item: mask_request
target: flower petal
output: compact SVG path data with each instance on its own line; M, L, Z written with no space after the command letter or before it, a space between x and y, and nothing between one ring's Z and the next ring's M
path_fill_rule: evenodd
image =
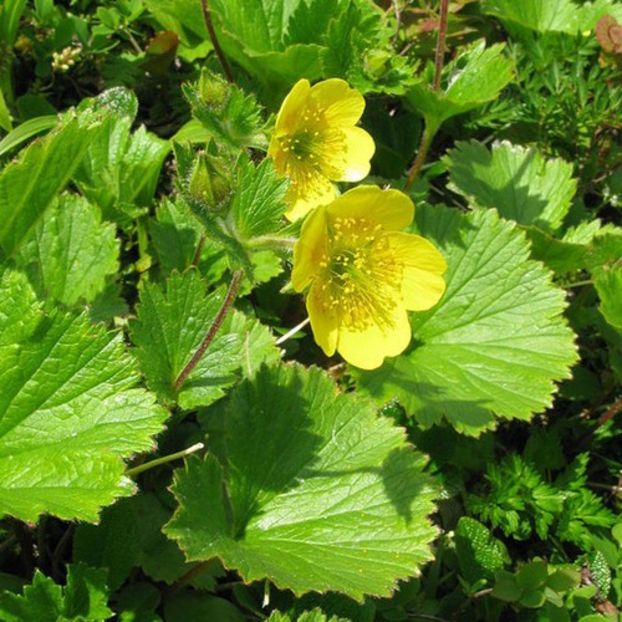
M392 248L397 259L405 266L401 289L402 298L405 306L408 310L421 311L426 310L437 304L444 292L446 287L443 275L447 267L445 259L436 247L430 242L421 236L398 232L391 232L388 236Z
M362 116L365 106L365 101L361 93L350 87L344 80L334 78L319 82L312 87L310 95L320 110L324 111L324 116L328 124L333 125L352 126L356 124Z
M311 89L310 82L306 79L300 79L292 88L283 101L277 116L275 124L275 128L270 147L279 134L279 130L288 133L296 127L301 117L306 106Z
M343 128L345 151L332 154L326 154L325 160L330 170L329 177L335 181L345 181L354 182L362 180L370 173L370 161L375 151L375 144L373 139L364 129L357 127Z
M348 191L333 201L327 208L329 220L337 217L346 218L364 219L373 224L380 224L385 231L400 230L412 223L414 215L414 205L408 196L396 189L382 190L376 186L362 185Z
M336 190L332 183L326 178L319 173L311 174L303 183L299 182L295 187L290 186L290 190L286 196L286 200L290 207L285 214L286 218L292 222L303 217L316 207L330 203L335 198Z
M327 236L326 214L324 207L319 207L312 212L302 225L300 236L294 247L293 256L293 269L291 275L291 282L296 291L303 291L308 285L319 269L319 264L325 256L326 252Z
M356 331L342 324L339 326L337 348L342 357L351 364L362 369L374 369L382 365L385 357L398 355L406 349L410 342L411 336L411 329L406 310L398 304L393 311L393 326L389 327L373 324L366 329Z
M335 312L326 308L323 304L322 292L319 284L314 284L309 291L306 301L306 304L315 341L322 349L327 356L331 356L336 352L338 333L338 318Z

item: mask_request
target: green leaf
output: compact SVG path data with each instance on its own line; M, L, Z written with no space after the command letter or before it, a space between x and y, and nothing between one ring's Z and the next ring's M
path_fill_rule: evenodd
M109 596L106 584L106 570L89 567L83 564L70 564L68 568L67 583L65 590L65 599L64 616L70 619L87 620L92 621L109 619L114 613L107 606Z
M444 68L440 93L433 91L430 85L421 82L411 87L406 94L406 99L410 106L423 115L430 133L434 134L443 122L452 117L469 111L497 98L501 90L512 80L514 75L512 62L503 55L504 44L497 44L487 48L483 40L472 45L455 60Z
M251 240L256 237L273 233L282 228L283 218L286 207L284 200L288 184L286 180L278 176L271 160L266 159L256 167L248 160L239 161L236 183L236 192L230 210L230 217L234 221L237 234L241 240Z
M545 160L536 149L513 145L507 142L494 143L490 152L481 142L458 142L455 148L451 150L445 160L450 170L451 189L467 198L472 205L487 208L496 208L501 216L524 225L535 225L547 231L558 229L567 213L576 190L576 181L572 177L573 167L560 159Z
M24 587L22 596L6 592L0 595L0 618L6 622L23 622L27 620L36 620L40 622L57 622L62 609L63 601L62 588L56 584L37 569L34 575L32 584Z
M38 514L45 512L67 519L96 520L99 508L132 491L134 486L124 475L124 457L153 448L152 436L160 431L166 412L154 404L153 396L135 387L139 379L132 360L126 352L121 335L109 333L101 326L91 326L84 315L67 314L56 311L46 318L36 306L22 318L0 316L0 373L3 389L0 399L0 515L9 514L26 521L36 521ZM18 277L7 270L0 281L0 298L20 296L16 303L23 308L33 295L26 286L24 276L18 294L13 288Z
M467 516L462 516L459 521L455 533L456 551L462 575L471 583L483 578L492 579L496 571L502 569L510 560L506 547L502 542L492 536L488 528L479 522Z
M521 596L522 590L517 584L515 576L511 573L506 571L501 570L497 572L495 579L495 584L491 594L493 597L506 602L516 602Z
M303 0L215 0L210 3L219 40L226 54L242 67L262 82L279 84L288 86L301 77L305 77L312 81L321 77L320 57L323 47L317 44L323 33L317 31L317 41L312 43L295 43L290 40L286 42L286 35L290 17Z
M0 142L0 156L2 156L32 137L36 135L52 128L57 124L58 120L57 115L49 115L34 118L26 121L15 128L4 137Z
M63 588L44 575L37 569L33 578L32 584L24 587L22 596L6 592L0 595L0 618L5 622L23 622L27 621L46 622L98 622L110 619L114 613L107 607L108 592L105 582L105 570L92 568L81 564L70 564L68 568L67 585Z
M154 249L161 269L165 275L175 270L181 273L191 266L195 258L203 230L202 226L184 202L179 199L174 203L166 199L156 210L156 218L149 221L149 227ZM206 238L198 265L199 271L209 284L220 281L227 268L225 252L219 244Z
M479 211L468 215L440 206L422 206L417 213L416 220L419 231L442 249L448 264L446 293L437 306L427 312L412 315L413 345L406 354L390 360L374 372L353 371L361 388L381 402L397 397L409 411L426 427L440 421L444 417L460 431L475 435L494 425L495 417L529 420L534 412L540 412L551 405L556 381L569 377L569 370L577 357L572 333L561 316L565 307L564 292L552 285L550 272L539 263L529 260L529 246L523 233L513 224L500 219L494 210Z
M0 246L8 256L13 255L32 228L38 221L59 192L64 188L76 168L83 158L88 147L94 136L93 123L81 117L76 117L70 113L66 117L65 122L45 137L34 142L21 152L18 158L5 167L0 174Z
M80 299L90 302L104 289L107 276L116 273L118 266L119 245L114 225L102 222L99 210L83 198L75 195L63 195L55 205L46 211L44 216L23 243L16 259L18 265L27 273L32 284L42 299L47 297L67 305L75 304Z
M262 337L266 330L253 321L236 314L229 314L207 351L176 395L173 384L201 343L221 306L224 294L223 289L207 295L207 286L196 270L189 270L182 274L174 273L167 279L165 288L147 283L143 289L137 311L137 319L131 323L131 337L137 347L136 356L149 385L161 399L168 402L177 401L184 408L189 409L198 406L207 406L224 395L225 389L234 384L244 371L244 363L256 357L274 360L278 357L275 346Z
M104 112L105 119L95 141L89 146L85 157L73 176L75 182L86 197L99 206L107 219L122 218L134 215L135 206L143 207L149 205L153 199L161 168L170 148L170 143L159 138L141 126L132 134L131 129L137 110L137 102L133 93L121 88L115 88L104 92L99 97L81 102L82 114Z
M564 32L568 34L576 34L579 28L579 7L571 0L519 0L483 0L482 7L485 13L498 17L505 23L518 25L537 32L542 33L553 31L558 32Z
M414 575L419 565L430 558L429 544L436 531L425 518L433 508L434 487L422 470L426 460L407 446L403 432L386 419L378 418L370 405L350 395L336 394L334 385L324 373L295 366L262 367L254 382L246 381L232 392L224 417L217 416L217 425L224 425L224 437L221 445L223 466L212 456L189 460L185 470L176 472L173 490L180 507L164 531L177 540L191 562L219 556L227 567L237 569L246 582L267 577L281 588L288 588L299 594L308 591L340 591L360 601L364 594L389 595L397 579Z
M520 568L516 575L517 584L525 590L534 590L543 586L547 580L548 576L547 563L544 561L536 560L527 563Z
M601 300L600 311L610 325L622 331L622 266L614 269L600 272L595 279L594 284Z

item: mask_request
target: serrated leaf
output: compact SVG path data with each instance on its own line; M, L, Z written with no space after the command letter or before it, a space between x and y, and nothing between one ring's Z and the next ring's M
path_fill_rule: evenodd
M433 508L434 487L422 470L425 459L407 446L403 432L386 419L378 418L370 405L350 395L336 394L334 385L324 373L295 366L262 367L254 382L246 381L231 393L224 418L218 417L218 425L224 425L223 466L212 456L189 460L184 471L177 471L173 491L181 505L164 531L178 541L189 560L206 560L218 555L227 567L238 569L245 581L266 578L299 594L308 591L340 591L360 601L364 594L389 595L397 579L414 575L419 565L431 557L428 546L436 531L425 518Z
M407 102L424 116L429 132L434 134L443 122L452 117L476 108L485 103L496 99L499 93L513 78L513 63L503 55L504 44L497 44L487 48L483 40L472 45L454 61L446 66L443 73L442 87L440 92L434 91L431 86L423 82L413 85L406 93Z
M93 125L92 121L69 113L64 122L46 136L33 142L12 162L5 167L0 174L0 246L7 256L13 255L56 196L65 186L82 159L97 130Z
M287 208L284 201L288 183L284 178L277 176L272 160L266 159L256 167L249 160L243 160L239 163L236 184L236 192L230 210L230 217L234 221L236 230L241 239L246 240L275 232L282 227L283 215Z
M301 4L301 0L217 0L210 3L219 40L227 55L260 81L288 86L303 76L311 81L321 77L320 55L323 47L315 43L297 43L286 45L285 40L289 19L296 8Z
M456 550L462 575L472 583L482 578L492 579L496 571L502 569L509 560L509 556L505 545L500 541L492 536L488 528L479 522L467 516L462 516L458 523L455 535Z
M601 271L594 280L594 284L600 298L600 311L610 325L622 332L622 266L611 270Z
M223 289L207 295L207 286L196 270L189 270L182 274L173 273L166 282L166 288L148 283L143 290L137 310L137 319L131 323L131 337L136 346L136 356L149 385L164 401L176 401L185 409L208 405L223 396L226 389L235 383L243 373L248 360L255 358L274 360L278 355L274 345L264 339L258 340L265 331L254 322L236 314L229 314L210 346L178 393L174 389L175 381L201 343L220 308L224 294Z
M131 359L126 353L121 335L109 333L101 326L91 326L85 315L54 312L47 318L35 307L25 324L16 322L15 318L0 316L0 332L4 334L6 323L12 339L4 339L0 346L0 373L3 389L0 399L0 515L9 514L21 519L34 522L39 514L45 512L67 519L96 520L99 508L112 502L115 497L130 493L134 486L124 475L123 457L152 448L151 437L160 430L167 413L154 404L153 396L135 387L139 379ZM7 271L0 282L0 299L14 295L8 290L16 279ZM22 301L33 299L21 278Z
M83 198L75 195L63 195L55 206L50 208L25 240L16 259L17 265L27 273L32 284L42 299L49 298L67 305L75 304L80 299L90 303L104 288L107 276L115 273L118 268L119 245L114 224L101 222L100 211Z
M386 362L381 368L373 372L355 371L360 387L378 400L384 402L395 397L424 425L429 426L445 418L460 431L475 435L494 425L496 417L529 420L534 412L540 412L551 404L556 382L570 376L569 370L577 357L572 333L562 316L565 307L564 292L551 284L551 273L540 264L529 260L529 246L523 233L512 224L499 218L494 210L480 211L468 215L440 206L424 206L418 209L416 220L419 231L442 249L448 264L446 293L437 306L428 312L412 315L413 343L409 352Z
M579 7L571 0L519 0L483 0L482 5L484 12L497 17L506 23L518 25L540 33L553 31L571 34L576 34L579 28Z
M573 167L560 159L545 160L537 150L514 145L506 141L493 144L491 152L482 144L475 141L457 143L445 159L450 171L451 189L467 198L472 205L488 208L495 208L504 218L513 220L524 225L535 225L547 231L558 229L567 213L576 190L576 180L572 179Z
M105 583L105 570L91 568L82 564L69 564L66 588L56 584L37 569L33 578L32 584L24 587L22 596L9 593L0 594L0 618L5 622L23 622L27 621L46 622L98 622L110 619L114 613L107 607L108 593Z
M80 107L84 114L102 112L106 115L97 137L89 147L83 159L73 175L74 180L84 195L92 202L100 207L105 217L109 219L132 216L135 206L148 206L153 198L161 167L170 149L170 144L149 132L142 125L132 134L131 129L137 110L137 102L133 93L121 88L107 90L96 98L83 101Z

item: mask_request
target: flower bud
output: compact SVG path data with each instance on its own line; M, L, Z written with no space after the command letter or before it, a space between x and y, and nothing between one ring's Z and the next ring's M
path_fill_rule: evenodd
M224 162L216 156L201 152L196 158L189 177L187 189L191 198L204 208L210 211L218 213L226 209L232 192L232 185L231 176Z

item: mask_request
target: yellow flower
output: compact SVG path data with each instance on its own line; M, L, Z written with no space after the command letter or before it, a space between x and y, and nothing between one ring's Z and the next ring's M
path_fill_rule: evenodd
M327 205L319 207L306 219L294 249L293 286L296 291L307 291L306 304L315 340L329 357L338 351L349 363L364 369L373 369L380 366L386 356L395 356L403 352L410 342L411 330L406 310L422 311L429 309L439 301L445 289L443 275L447 263L434 245L420 236L399 231L413 222L414 205L406 195L396 190L383 190L374 186L360 186L345 193Z
M349 87L345 81L338 79L329 79L311 86L308 80L302 79L297 82L284 100L277 117L275 127L267 153L274 161L277 171L290 179L290 187L287 198L289 209L286 215L290 220L295 220L305 215L316 206L330 202L335 196L335 190L331 181L360 181L369 174L370 162L375 150L373 138L361 128L355 126L361 117L365 106L365 100L359 92Z

